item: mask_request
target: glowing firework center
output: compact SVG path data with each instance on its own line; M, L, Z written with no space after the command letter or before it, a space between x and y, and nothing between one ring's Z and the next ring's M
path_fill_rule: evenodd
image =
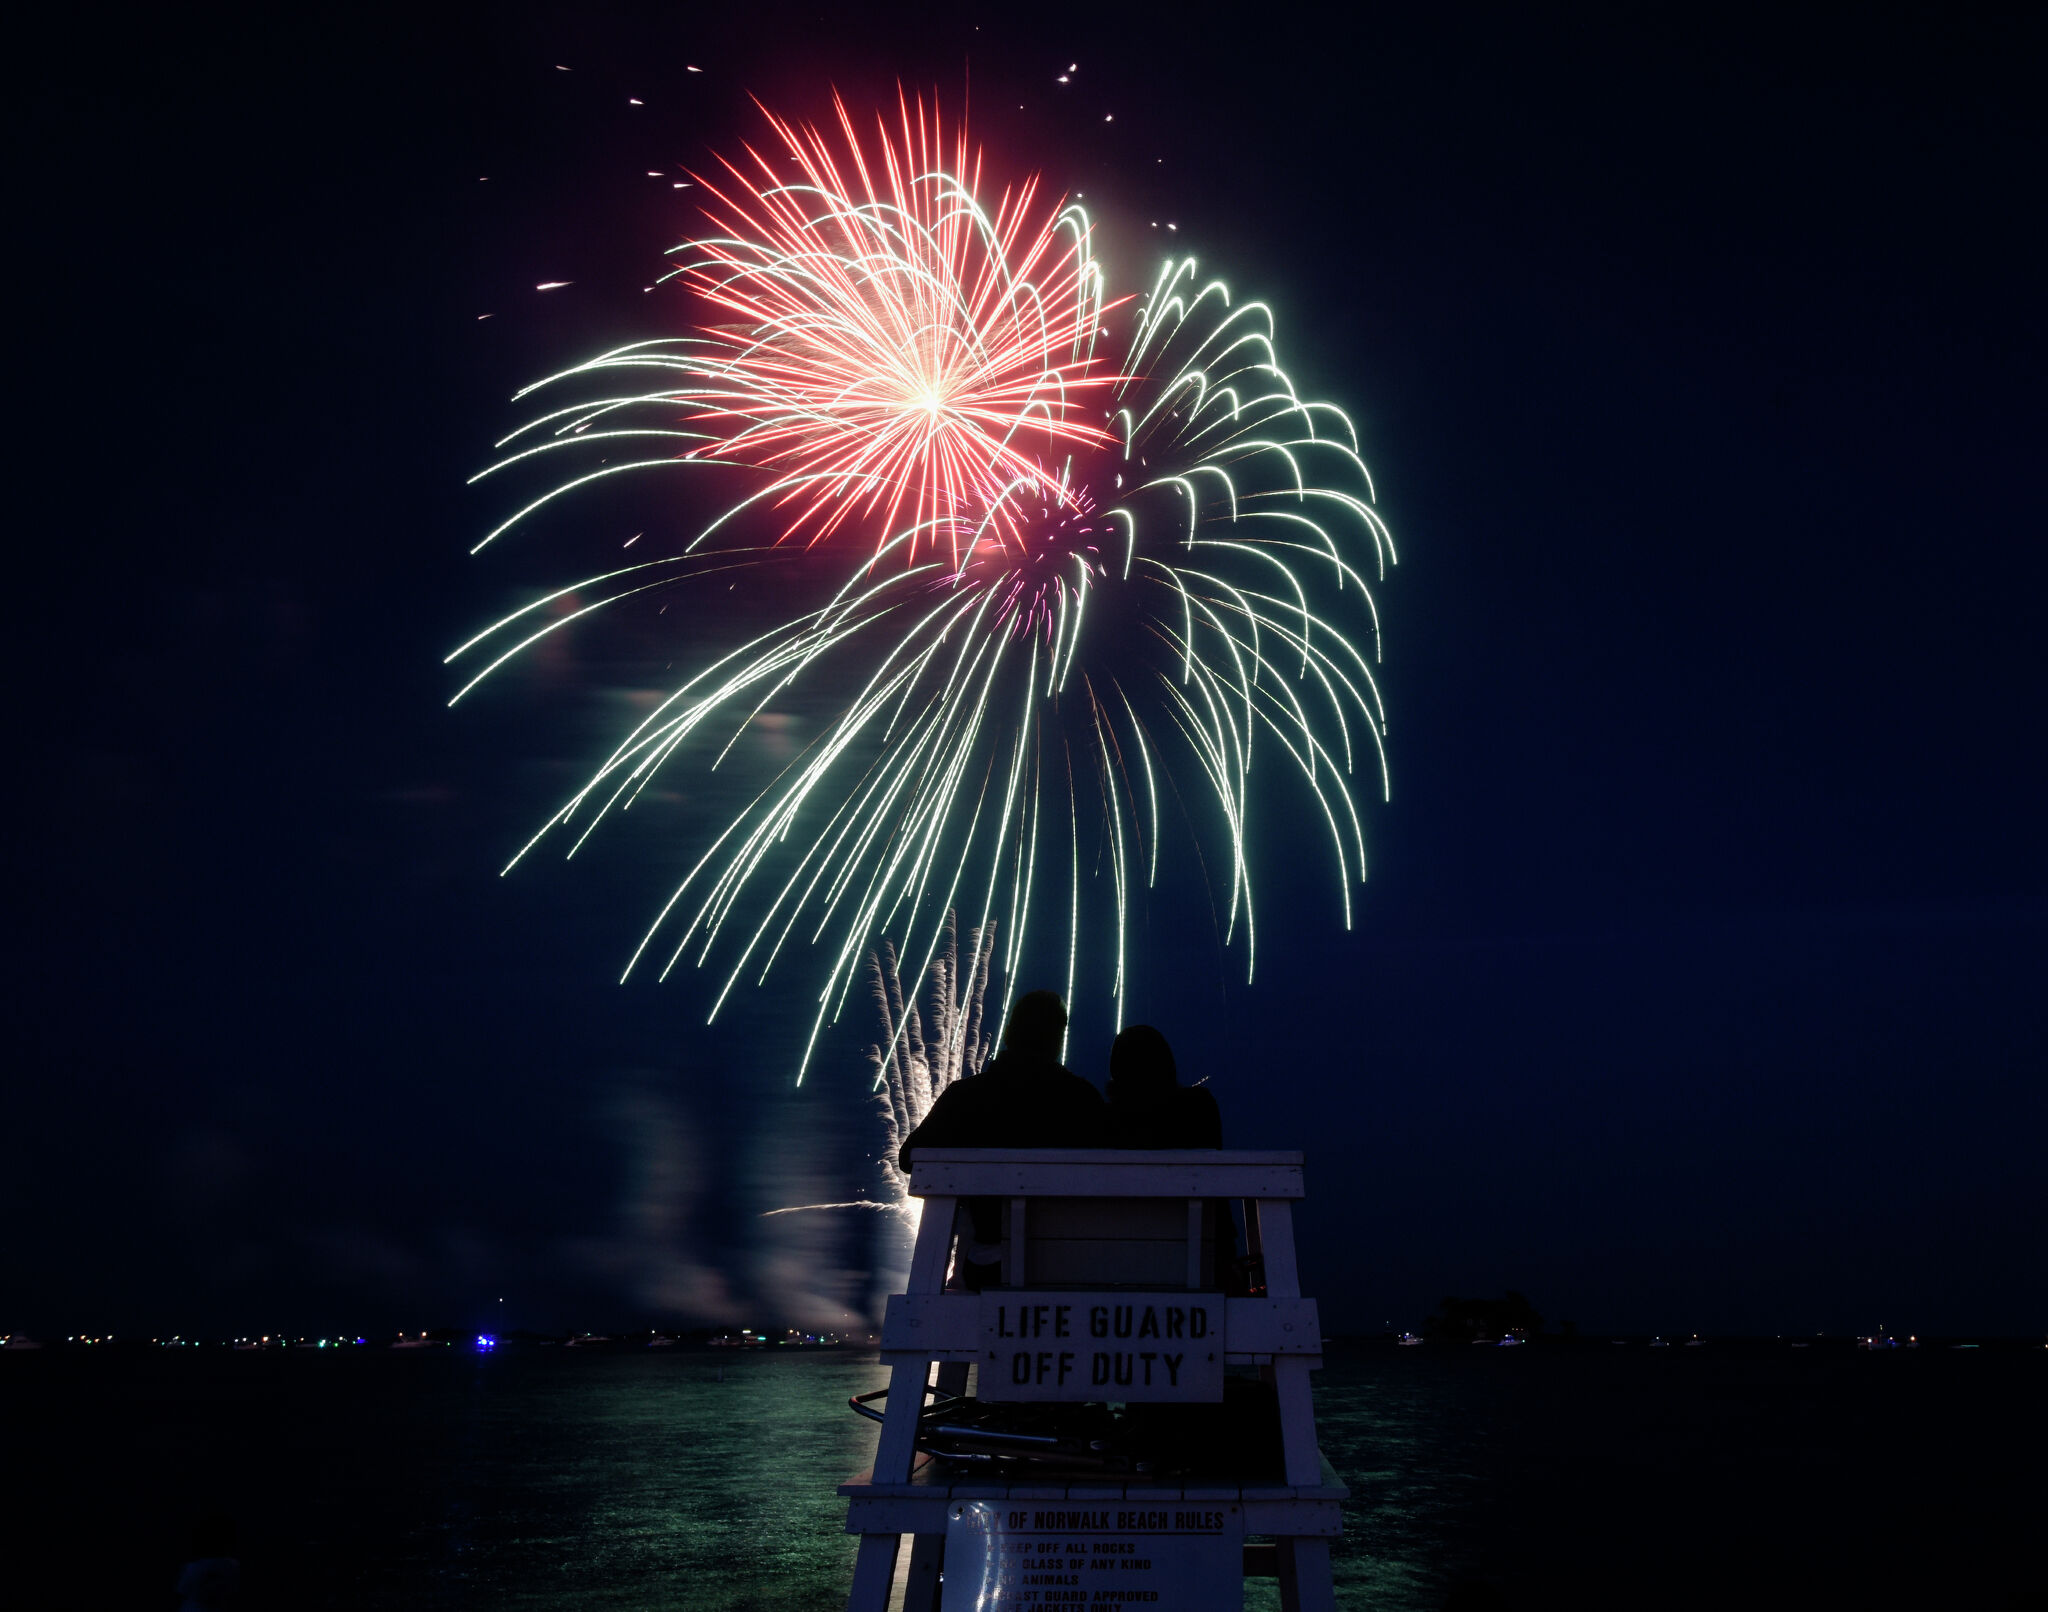
M1035 178L982 202L979 159L957 125L949 141L935 107L901 100L896 130L878 121L879 145L863 139L843 103L834 101L840 137L768 116L798 183L756 152L702 183L719 233L678 249L677 276L720 315L684 358L700 382L676 394L712 435L698 455L773 471L784 536L816 542L877 516L886 531L908 531L907 558L940 541L958 565L960 536L1016 482L1040 479L1045 456L1110 440L1095 420L1113 378L1092 357L1103 313L1101 276L1089 254L1089 223L1078 209L1040 203Z

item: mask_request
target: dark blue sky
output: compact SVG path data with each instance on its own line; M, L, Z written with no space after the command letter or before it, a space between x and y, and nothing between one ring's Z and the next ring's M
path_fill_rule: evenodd
M1413 1325L1438 1295L1518 1289L1587 1329L2040 1331L2048 866L2044 853L2040 22L1907 12L1813 24L1714 10L1638 25L1435 8L1361 13L1348 23L1031 20L957 10L873 21L780 10L705 25L676 8L519 7L417 21L196 22L36 43L32 159L18 173L16 575L15 1073L0 1134L7 1211L0 1330L366 1329L504 1314L508 1326L817 1314L859 1299L872 1229L758 1213L860 1188L873 1145L856 1022L797 1093L786 998L759 992L706 1032L704 980L613 985L648 907L657 850L628 836L578 866L496 870L611 730L605 690L658 673L599 631L500 699L451 715L440 655L563 560L466 556L500 507L466 487L526 380L648 329L646 271L692 227L681 194L644 177L755 133L747 90L789 110L970 80L977 134L1004 162L1084 193L1124 261L1150 263L1152 222L1277 312L1293 371L1357 415L1403 561L1383 593L1395 798L1368 823L1374 870L1348 936L1283 818L1266 839L1259 981L1162 905L1138 1004L1219 1094L1234 1142L1309 1149L1311 1281L1338 1326Z

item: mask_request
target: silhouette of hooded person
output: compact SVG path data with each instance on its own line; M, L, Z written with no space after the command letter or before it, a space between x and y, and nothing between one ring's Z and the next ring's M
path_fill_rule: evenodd
M1166 1038L1152 1025L1129 1026L1118 1035L1111 1050L1107 1110L1109 1146L1136 1149L1222 1148L1221 1114L1213 1096L1203 1088L1178 1085L1176 1062Z
M1106 1145L1106 1108L1096 1087L1058 1062L1068 1018L1058 993L1043 990L1026 993L1014 1005L1003 1033L1001 1051L977 1074L949 1084L899 1149L898 1164L908 1174L915 1150L922 1148L1086 1148ZM975 1198L968 1201L974 1241L962 1251L960 1275L972 1292L995 1279L1001 1260L1001 1199Z

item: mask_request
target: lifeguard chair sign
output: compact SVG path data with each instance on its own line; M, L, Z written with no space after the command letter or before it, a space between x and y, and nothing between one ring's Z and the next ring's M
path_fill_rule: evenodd
M849 1501L848 1531L862 1536L848 1612L887 1612L903 1536L912 1537L902 1612L1042 1612L1049 1608L1144 1606L1158 1612L1217 1612L1241 1608L1246 1573L1277 1574L1285 1612L1335 1612L1328 1553L1346 1491L1317 1451L1308 1373L1321 1364L1316 1305L1299 1294L1290 1213L1303 1188L1299 1153L1042 1150L919 1150L909 1190L926 1203L905 1292L888 1301L882 1352L892 1371L874 1469L840 1488ZM978 1405L1016 1403L1027 1418L1047 1402L1227 1407L1226 1366L1256 1367L1278 1416L1276 1464L1197 1460L1178 1473L1099 1454L1064 1462L1054 1437L1012 1432L966 1456L943 1438L976 1430L946 1425L949 1406ZM978 1294L946 1290L959 1205L970 1196L1004 1200L1003 1283ZM1224 1201L1243 1200L1250 1259L1264 1274L1264 1293L1227 1297L1218 1281L1217 1250Z
M981 1307L988 1360L982 1370L980 1398L991 1400L1068 1400L1076 1398L1127 1402L1214 1402L1223 1399L1223 1308L1220 1294L1130 1295L1078 1292L984 1294Z
M946 1534L942 1612L979 1612L983 1608L1111 1607L1210 1608L1242 1605L1242 1528L1240 1506L1148 1506L1128 1503L962 1500L950 1507Z

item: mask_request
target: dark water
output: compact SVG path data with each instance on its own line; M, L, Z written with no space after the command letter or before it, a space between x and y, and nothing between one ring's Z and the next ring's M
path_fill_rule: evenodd
M10 1608L164 1608L193 1514L224 1507L239 1523L247 1608L831 1609L842 1602L853 1552L833 1485L868 1463L873 1429L844 1411L845 1397L883 1382L873 1358L841 1354L537 1351L483 1357L454 1351L247 1354L59 1353L0 1356ZM2048 1607L2048 1350L1860 1354L1757 1345L1654 1351L1637 1348L1417 1349L1335 1347L1317 1388L1325 1451L1355 1489L1336 1566L1345 1607L1405 1612L1444 1607ZM1249 1608L1273 1606L1271 1584L1253 1584Z

